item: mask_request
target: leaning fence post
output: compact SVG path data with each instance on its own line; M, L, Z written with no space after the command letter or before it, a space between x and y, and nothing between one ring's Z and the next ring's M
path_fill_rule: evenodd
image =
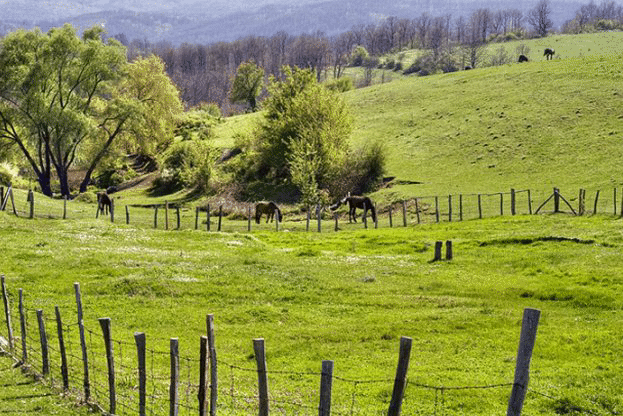
M217 232L221 232L222 220L222 205L220 205L219 208L218 228Z
M258 377L259 408L259 416L268 416L269 414L268 386L267 379L266 364L264 339L262 338L253 340L254 351L257 365Z
M170 416L177 416L179 408L179 396L178 392L179 376L179 343L178 338L170 338L170 356L171 376L169 393L170 409Z
M106 352L107 362L109 393L109 413L115 414L116 410L116 403L115 380L114 360L113 345L111 335L111 318L99 318L99 321L103 334Z
M421 220L420 215L420 211L419 207L418 198L415 198L415 207L417 219L417 223L420 224Z
M55 306L55 311L57 326L58 339L59 343L59 347L61 358L61 374L63 382L63 387L65 391L69 390L69 380L67 359L63 333L62 321L61 318L59 306Z
M200 336L200 349L199 372L199 385L198 390L199 412L199 416L206 416L207 412L207 387L208 379L207 375L208 369L208 349L207 345L208 343L207 336Z
M11 322L10 308L8 296L6 288L5 279L5 274L0 276L1 281L3 302L5 311L5 317L7 325L9 347L12 352L14 348L14 343L13 332Z
M514 382L509 400L507 412L507 416L520 416L522 411L523 404L527 390L529 380L530 362L535 342L538 323L540 315L540 310L527 308L524 309L520 339L516 362Z
M214 315L210 313L207 317L207 332L208 350L210 366L210 416L216 416L218 393L217 360L214 331Z
M532 215L532 208L531 193L530 189L527 190L528 198L528 202L529 214Z
M332 388L333 366L333 361L329 360L323 360L322 365L321 382L320 391L319 416L331 416L331 404Z
M49 356L47 338L42 308L36 311L37 316L41 346L42 362L42 372L43 376L49 375Z
M401 412L401 407L406 385L408 368L409 364L412 339L407 337L401 337L400 344L399 362L398 363L391 402L389 407L388 416L399 416Z
M594 204L594 208L593 215L597 214L597 209L598 201L600 192L601 191L597 190Z
M82 302L81 300L80 283L74 283L74 287L75 291L77 307L77 314L80 339L82 354L82 358L84 374L83 385L84 390L85 402L88 402L90 397L90 384L89 379L88 358L85 334L85 330L83 320Z
M145 333L134 332L134 336L137 349L138 363L139 394L139 416L146 416L146 337Z
M20 287L19 292L19 305L20 325L21 333L22 355L22 363L26 363L28 358L26 339L27 339L26 326L26 318L24 309L23 296L23 291Z

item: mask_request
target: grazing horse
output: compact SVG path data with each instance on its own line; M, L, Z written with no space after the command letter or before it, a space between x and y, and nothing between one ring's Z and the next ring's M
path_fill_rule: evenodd
M544 56L546 56L546 60L548 60L553 59L554 53L555 55L555 50L550 48L545 48L544 52Z
M99 212L101 212L106 215L112 210L112 203L110 198L107 193L103 192L98 192L97 195L98 206Z
M262 214L266 214L267 218L266 219L267 224L270 220L272 222L276 211L277 213L277 220L281 223L283 216L280 210L277 205L273 202L261 202L256 204L255 211L255 221L259 225Z
M356 208L364 209L364 214L366 210L370 210L371 216L374 222L376 222L376 213L375 208L373 203L369 197L361 196L350 196L350 192L347 196L340 200L330 207L331 211L335 211L343 204L348 203L349 207L349 222L356 222Z
M522 54L520 56L519 54L518 62L520 63L524 62L528 62L529 61L528 57Z

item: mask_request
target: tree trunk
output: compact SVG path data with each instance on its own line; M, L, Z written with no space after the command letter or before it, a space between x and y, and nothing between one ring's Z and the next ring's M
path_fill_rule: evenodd
M47 172L43 172L39 174L38 175L38 182L41 188L41 192L45 195L49 197L52 197L53 195L51 187L51 183L49 171Z
M70 190L68 182L68 179L67 168L63 166L64 167L58 168L57 169L57 174L59 179L61 195L69 197L70 195Z

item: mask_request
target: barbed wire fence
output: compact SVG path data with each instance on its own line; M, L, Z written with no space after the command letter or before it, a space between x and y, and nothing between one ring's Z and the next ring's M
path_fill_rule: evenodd
M254 230L279 230L287 227L291 231L339 231L346 221L348 214L341 211L335 213L324 207L308 207L302 212L282 222L256 224L253 204L222 204L215 207L208 205L193 208L178 204L122 205L122 199L112 197L114 210L109 214L101 213L96 203L90 204L78 201L37 196L31 191L0 187L0 210L4 210L26 218L108 221L130 225L137 228L148 228L168 230L197 230L231 232L250 232ZM376 207L376 221L372 221L368 208L364 211L359 222L360 226L367 228L407 227L416 225L480 219L511 215L526 215L561 212L576 215L610 214L623 217L623 193L614 188L609 192L581 189L577 193L568 191L563 194L557 187L552 191L510 190L506 192L459 194L440 196L419 196Z
M514 381L468 386L447 386L422 383L407 375L412 339L401 337L398 365L395 378L359 380L333 375L333 361L322 361L322 372L302 372L267 369L263 339L253 339L256 367L240 365L216 359L213 315L207 315L207 335L200 337L199 354L185 341L181 350L178 338L163 339L136 332L134 343L112 337L111 319L99 318L101 332L87 326L79 319L76 323L65 323L75 307L67 302L54 308L55 320L42 309L27 307L20 288L19 293L19 337L13 333L11 306L14 302L2 276L2 292L5 309L6 350L22 368L64 395L89 405L103 413L123 415L230 415L253 414L268 415L269 408L272 413L290 415L380 415L417 414L436 415L469 414L470 400L480 403L487 401L501 408L508 402L508 415L520 415L525 396L545 398L553 402L561 402L551 390L528 388L528 374L540 311L531 309L524 310ZM598 404L590 403L583 407L584 414L600 414ZM82 305L79 285L75 283L78 317L82 316ZM50 309L50 299L42 299L43 308ZM485 392L490 392L491 398L485 399ZM84 327L84 340L79 336ZM162 347L168 342L170 349Z

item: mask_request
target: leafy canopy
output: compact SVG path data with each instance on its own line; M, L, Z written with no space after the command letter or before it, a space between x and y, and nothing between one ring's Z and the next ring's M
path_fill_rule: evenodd
M264 72L263 68L257 66L253 60L243 63L238 67L236 76L235 76L231 91L231 102L247 101L252 111L255 111L257 107L257 98L261 92L263 86L264 76Z

